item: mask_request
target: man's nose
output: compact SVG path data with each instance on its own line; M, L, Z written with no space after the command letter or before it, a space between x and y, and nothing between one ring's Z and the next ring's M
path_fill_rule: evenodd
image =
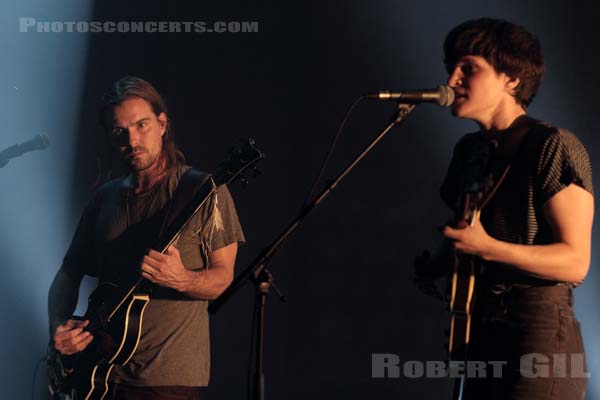
M130 147L135 148L139 143L139 134L135 128L131 127L127 129L127 135L128 143Z

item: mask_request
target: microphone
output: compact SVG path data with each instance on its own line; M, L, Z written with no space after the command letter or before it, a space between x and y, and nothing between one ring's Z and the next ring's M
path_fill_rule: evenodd
M20 144L16 144L9 147L1 151L0 152L0 168L4 167L8 163L10 159L20 156L25 153L36 150L42 150L48 147L50 143L49 138L44 134L40 134L42 135L37 135L32 139Z
M449 106L454 102L455 96L454 90L450 87L446 85L441 85L435 89L417 90L400 92L398 91L385 91L374 93L370 93L366 95L367 98L371 98L383 100L398 100L399 102L412 103L432 102L442 106Z

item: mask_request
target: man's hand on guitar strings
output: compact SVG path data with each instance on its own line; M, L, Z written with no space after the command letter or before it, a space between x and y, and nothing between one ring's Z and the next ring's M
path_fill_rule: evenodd
M83 329L89 325L89 320L82 321L69 319L63 324L58 326L53 337L54 347L57 351L64 355L70 355L78 353L84 350L92 341L94 337L89 331Z
M186 269L182 262L179 250L174 245L170 246L165 254L150 249L144 257L141 266L141 273L144 278L158 285L175 289L179 291L184 291L190 279L191 271Z
M447 238L452 240L453 248L464 253L476 255L486 260L495 240L495 239L488 235L479 219L477 218L472 226L468 226L456 229L450 226L446 226L442 231L442 234Z

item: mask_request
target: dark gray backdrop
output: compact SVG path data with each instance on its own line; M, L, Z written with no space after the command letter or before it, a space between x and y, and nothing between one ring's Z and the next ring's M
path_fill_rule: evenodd
M87 20L222 21L259 21L259 33L219 34L169 33L157 34L18 34L18 16L32 16L39 19L72 20L78 15L56 6L49 10L36 1L14 13L8 33L41 54L59 54L69 72L45 70L43 57L36 58L38 74L30 80L55 83L38 91L29 83L29 95L17 101L22 111L32 102L54 110L36 125L20 112L5 112L7 121L27 120L32 127L46 126L51 137L62 110L55 101L75 107L75 119L59 133L52 152L74 141L75 150L67 170L58 172L68 192L59 238L51 238L56 255L30 268L32 277L37 275L34 305L20 300L30 296L27 285L11 283L11 274L4 279L5 325L10 332L5 341L5 380L12 399L28 397L33 366L47 339L43 320L46 291L96 178L97 112L100 96L118 77L134 73L154 83L167 98L180 146L192 164L207 171L215 168L230 143L243 136L252 136L267 154L262 175L244 191L236 186L231 187L249 243L239 250L238 272L296 216L344 111L359 94L376 90L430 88L446 81L440 46L447 31L465 19L483 16L505 18L525 25L542 39L548 69L544 84L529 113L573 130L588 148L593 162L596 158L598 115L594 108L600 62L596 53L595 25L600 13L592 2L569 6L558 1L418 2L396 1L196 4L152 1L127 4L94 2ZM372 353L395 353L403 360L444 360L445 306L419 294L409 281L413 256L439 239L435 228L449 216L437 194L455 140L475 125L452 118L447 110L430 105L419 106L402 127L393 131L304 223L270 267L290 301L284 305L271 295L267 309L266 348L267 399L346 398L449 398L450 383L441 379L372 379L371 360ZM213 364L210 398L244 398L254 292L248 285L212 320ZM326 176L331 179L386 124L394 109L394 104L365 102L352 114ZM600 397L594 378L598 350L594 333L600 325L595 311L597 276L595 259L586 283L577 291L577 312L582 323L592 375L588 399ZM28 247L18 251L7 240L8 270L20 267ZM23 236L45 244L51 235L30 231ZM66 96L59 88L79 84L79 96ZM52 232L42 210L36 222ZM40 371L36 396L43 397L43 375ZM6 103L15 108L15 99L6 95ZM74 40L87 44L71 48ZM41 189L31 196L45 197ZM50 159L43 168L54 168Z

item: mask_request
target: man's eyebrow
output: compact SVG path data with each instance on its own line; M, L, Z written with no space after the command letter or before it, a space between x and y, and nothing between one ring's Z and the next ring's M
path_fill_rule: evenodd
M145 117L139 120L135 121L128 126L130 126L138 124L145 121L150 120L150 117ZM117 128L124 129L124 128L118 125L117 125L116 121L113 121L113 129Z

